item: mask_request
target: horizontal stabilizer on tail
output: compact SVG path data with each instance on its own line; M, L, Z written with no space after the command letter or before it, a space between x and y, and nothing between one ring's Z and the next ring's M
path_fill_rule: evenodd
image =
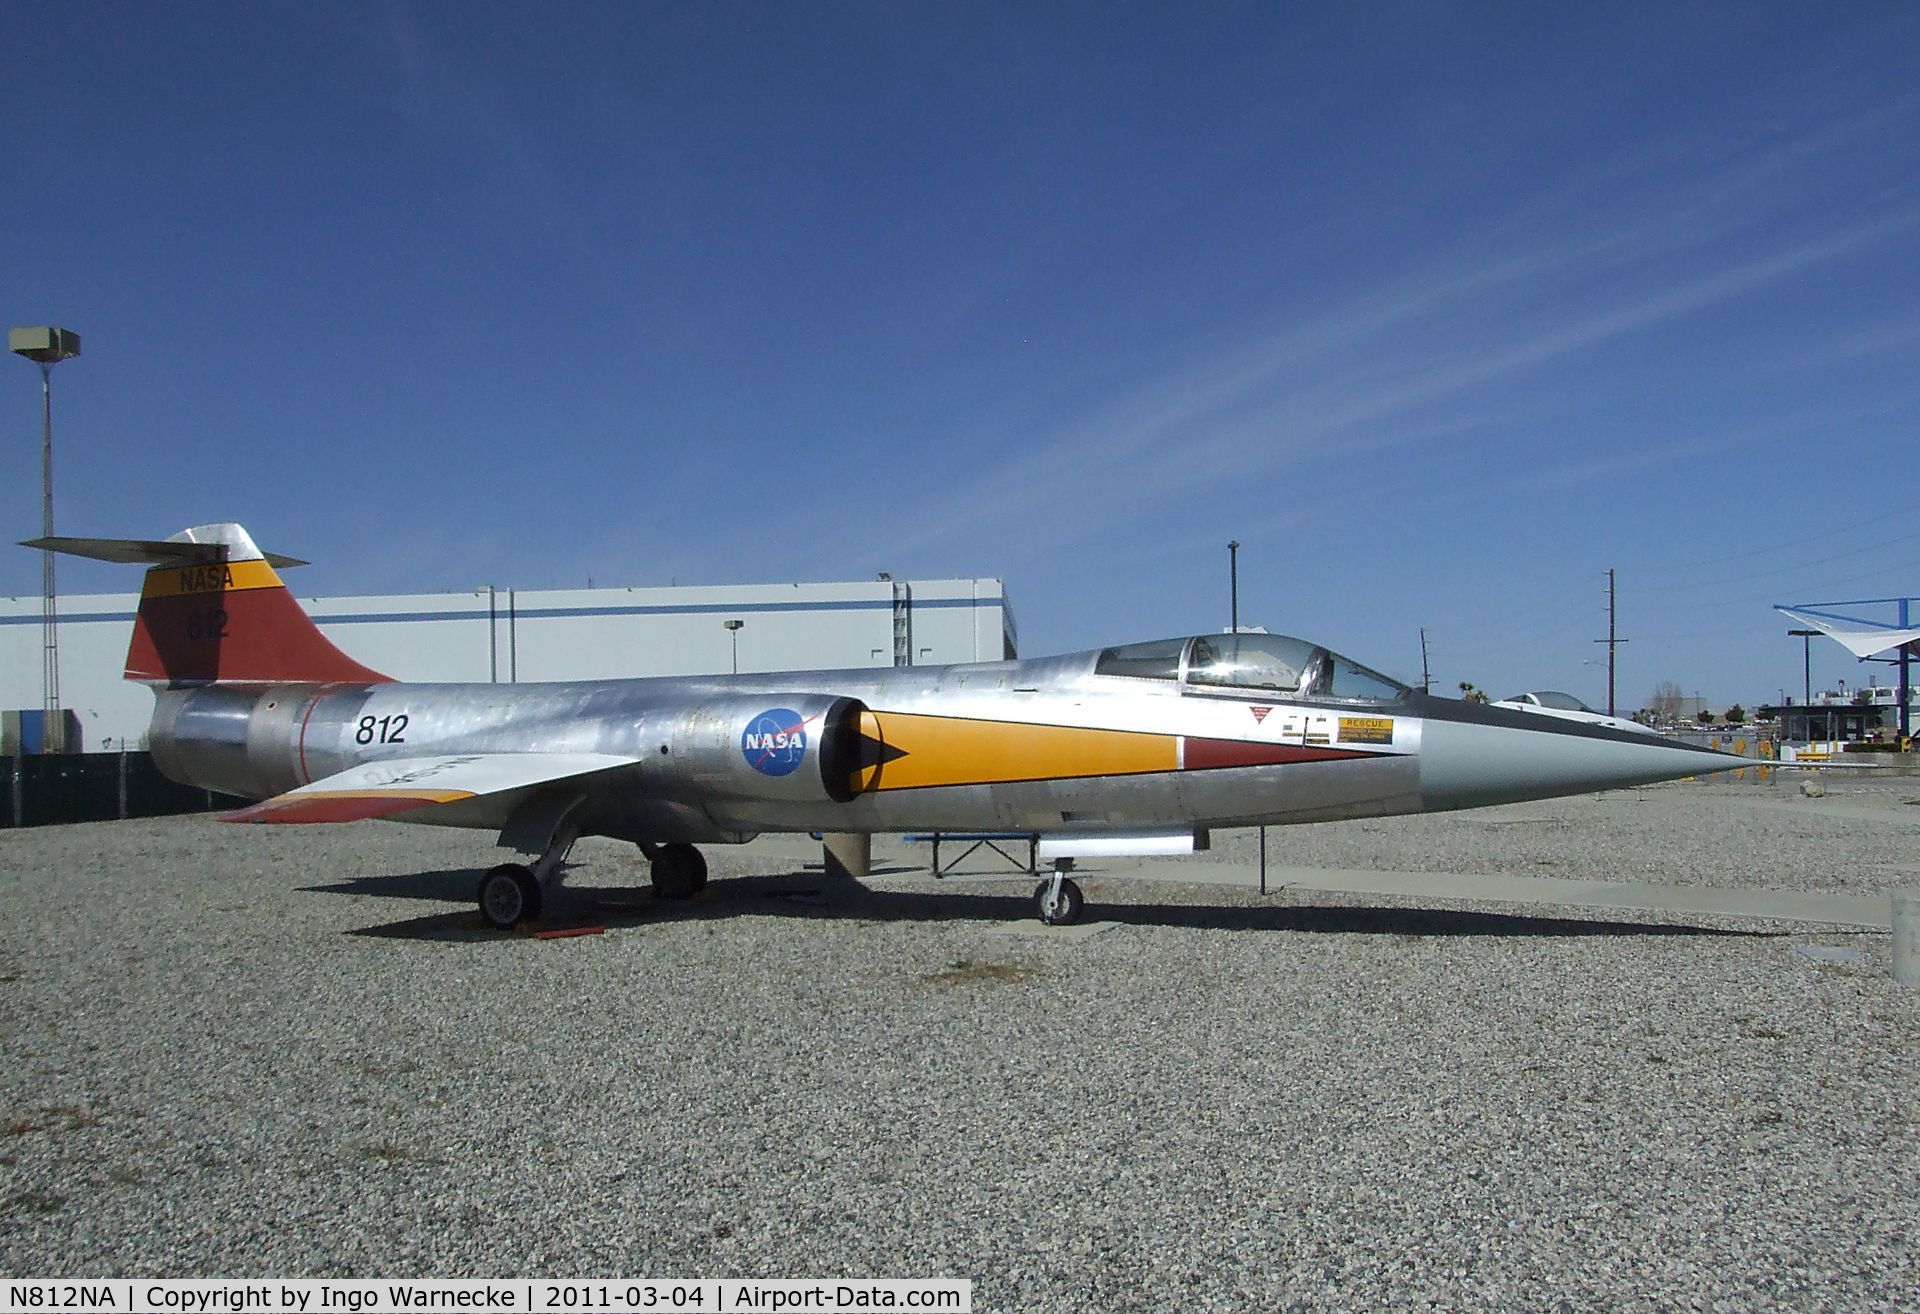
M225 561L232 549L224 542L196 542L180 540L142 540L54 536L22 541L21 546L101 561L157 567L201 565ZM261 552L258 557L277 569L283 569L311 564L304 560L278 554Z
M307 564L300 559L262 552L242 525L226 522L192 527L164 540L52 537L31 540L23 545L93 559L148 567L124 672L126 679L177 687L210 684L324 683L328 684L385 683L389 678L346 655L318 628L285 587L275 569Z
M357 766L221 817L223 821L280 824L318 824L354 821L511 792L631 765L640 759L619 755L579 753L490 753L387 760Z

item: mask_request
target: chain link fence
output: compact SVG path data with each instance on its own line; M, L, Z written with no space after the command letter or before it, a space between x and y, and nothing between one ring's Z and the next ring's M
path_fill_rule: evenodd
M0 758L0 824L12 828L226 810L243 805L244 800L171 781L160 773L148 752L27 755Z

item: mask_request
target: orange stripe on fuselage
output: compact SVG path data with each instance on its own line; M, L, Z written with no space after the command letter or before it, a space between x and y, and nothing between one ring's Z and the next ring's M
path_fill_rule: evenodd
M1178 737L1164 734L967 719L904 713L868 712L863 718L863 730L904 755L861 771L855 785L860 790L890 790L1175 771L1179 766Z

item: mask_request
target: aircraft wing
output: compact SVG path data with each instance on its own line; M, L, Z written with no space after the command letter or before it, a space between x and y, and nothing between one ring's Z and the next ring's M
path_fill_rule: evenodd
M451 804L570 779L633 764L640 759L618 755L583 753L483 753L383 760L357 766L222 816L223 821L257 823L300 824L347 822L390 815L419 808Z

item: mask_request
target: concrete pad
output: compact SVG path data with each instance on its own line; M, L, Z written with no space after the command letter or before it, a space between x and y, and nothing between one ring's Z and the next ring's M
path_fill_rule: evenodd
M1780 890L1594 881L1487 874L1398 872L1284 867L1269 864L1268 892L1287 888L1401 896L1639 910L1761 918L1890 929L1892 907L1886 895L1853 895ZM1259 869L1252 864L1198 863L1142 863L1130 874L1115 866L1103 870L1110 875L1132 874L1150 880L1257 886Z
M1387 895L1419 899L1450 899L1726 916L1891 929L1891 906L1888 896L1708 886L1684 886L1490 874L1383 871L1295 867L1269 862L1268 892L1275 895L1288 889ZM1187 860L1104 858L1077 865L1074 874L1082 883L1107 878L1258 889L1258 863ZM1909 820L1896 808L1833 804L1827 800L1729 800L1760 807L1836 816L1835 807L1846 807L1873 820ZM1001 872L947 878L955 883L1026 883L1025 874ZM1048 928L1031 919L1010 926L1029 926L1043 935L1077 928Z
M1058 943L1083 942L1114 929L1119 923L1107 922L1082 922L1065 926L1049 926L1034 918L1024 918L1018 921L991 924L982 933L989 938L1003 938L1033 941L1052 941Z
M1797 796L1777 799L1726 796L1723 801L1739 806L1762 810L1788 812L1804 817L1843 818L1893 824L1912 825L1915 818L1902 802L1892 800L1880 805L1837 801L1830 796L1822 798L1805 798Z
M1797 952L1810 959L1817 962L1848 965L1861 963L1863 956L1858 950L1841 946L1835 946L1812 944L1795 945Z

